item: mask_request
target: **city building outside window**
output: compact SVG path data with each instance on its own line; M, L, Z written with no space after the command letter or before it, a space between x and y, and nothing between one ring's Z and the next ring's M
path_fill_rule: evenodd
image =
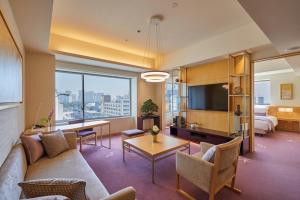
M78 119L96 119L129 116L131 115L131 78L124 78L100 75L95 75L91 74L56 71L56 78L55 111L56 121L68 121Z

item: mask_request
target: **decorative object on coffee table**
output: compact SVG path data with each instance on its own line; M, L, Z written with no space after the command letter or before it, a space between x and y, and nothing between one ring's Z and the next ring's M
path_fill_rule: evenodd
M151 141L155 142L153 143L158 142L157 137L158 133L159 135L160 129L159 130L158 126L154 125L150 130L152 137L153 140Z
M157 104L156 104L151 100L153 99L149 99L147 100L143 103L143 104L141 108L142 115L145 116L149 116L153 115L153 113L158 111L158 107Z

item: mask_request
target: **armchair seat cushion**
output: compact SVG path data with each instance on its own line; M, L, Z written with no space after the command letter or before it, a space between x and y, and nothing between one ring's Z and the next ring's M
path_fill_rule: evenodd
M84 131L79 131L78 136L83 137L88 136L94 134L96 134L96 131L92 130L82 130Z
M196 157L201 159L203 155L203 153L202 152L198 152L191 155L195 157Z
M75 178L84 180L86 183L86 193L87 197L91 200L97 200L102 199L110 195L104 186L97 177L86 161L84 159L79 151L75 149L73 149L62 153L57 156L53 158L44 157L28 167L25 179L26 181L31 180L39 179L60 178L71 178L71 179Z

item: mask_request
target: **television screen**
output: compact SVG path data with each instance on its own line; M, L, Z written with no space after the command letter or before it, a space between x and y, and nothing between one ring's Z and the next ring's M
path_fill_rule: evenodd
M188 108L194 110L207 110L224 111L228 111L228 84L226 83L223 83L219 84L201 85L193 86L189 86L188 91Z

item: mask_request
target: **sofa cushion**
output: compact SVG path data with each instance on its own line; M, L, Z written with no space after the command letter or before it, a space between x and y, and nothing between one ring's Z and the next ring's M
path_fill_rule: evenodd
M45 196L33 198L21 199L22 200L70 200L70 198L64 196L58 195L52 195L50 196Z
M17 186L18 183L23 181L27 168L26 156L23 148L22 144L19 144L14 147L8 155L8 156L3 164L0 169L0 190L1 200L6 200L19 199L21 194L21 190L22 189Z
M39 179L37 180L31 180L22 182L18 184L21 187L24 194L26 198L33 198L52 195L62 195L68 197L73 200L87 200L86 196L85 191L86 182L80 179Z
M32 164L42 157L45 154L44 149L40 139L39 135L34 135L28 136L22 135L21 138L22 144L23 144L27 159L28 163L28 164Z
M77 178L86 181L86 191L87 197L91 200L98 200L103 198L109 195L108 191L106 189L84 159L81 154L77 149L73 149L65 152L53 158L44 157L32 165L28 166L28 169L26 175L25 180L44 179L51 178Z
M44 147L49 157L52 158L65 151L69 149L69 146L67 141L62 131L59 131L48 134L42 135L40 135L40 137L41 139Z
M69 146L69 149L76 149L77 147L77 133L75 132L64 132L64 136Z

